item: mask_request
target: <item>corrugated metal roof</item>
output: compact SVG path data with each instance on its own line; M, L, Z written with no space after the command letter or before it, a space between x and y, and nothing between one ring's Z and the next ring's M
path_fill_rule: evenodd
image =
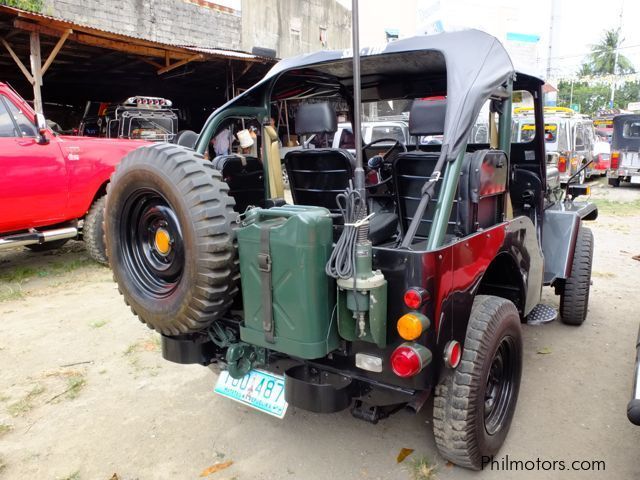
M200 53L214 57L221 57L231 59L255 61L267 63L275 63L277 59L255 55L247 52L218 48L213 48L198 46L188 46L155 41L140 37L136 37L119 32L96 27L91 25L76 22L61 18L2 5L0 5L0 12L12 14L22 18L33 20L38 23L44 25L51 22L62 24L67 28L84 32L97 36L102 32L108 37L117 37L125 41L133 43L141 43L161 49L181 50L191 52Z

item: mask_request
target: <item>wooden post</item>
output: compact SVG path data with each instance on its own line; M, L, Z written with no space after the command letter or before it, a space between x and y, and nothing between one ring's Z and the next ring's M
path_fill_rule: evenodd
M33 81L34 95L34 109L36 113L43 113L43 108L41 92L42 80L42 69L40 45L40 38L38 32L30 32L30 56L31 72L34 82Z

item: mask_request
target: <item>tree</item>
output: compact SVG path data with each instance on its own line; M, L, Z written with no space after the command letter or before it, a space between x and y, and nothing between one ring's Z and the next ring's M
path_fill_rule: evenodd
M605 84L594 84L590 85L585 82L573 82L573 94L571 97L571 82L563 80L558 83L558 95L557 102L558 106L563 106L570 107L570 103L580 105L580 112L590 115L595 115L597 111L603 108L608 108L610 95L610 86ZM630 81L618 86L613 107L617 108L626 109L629 102L633 102L640 101L640 82L634 82Z
M597 44L592 46L590 53L583 64L579 73L581 75L598 75L635 73L635 68L629 59L620 53L618 53L618 65L617 72L614 73L616 52L623 40L620 35L620 29L610 29L605 31L601 41Z

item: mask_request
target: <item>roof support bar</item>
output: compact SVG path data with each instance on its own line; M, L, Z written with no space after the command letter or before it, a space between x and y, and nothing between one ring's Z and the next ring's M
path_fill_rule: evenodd
M0 42L2 43L18 66L25 77L26 77L30 84L34 85L34 80L32 76L27 68L20 59L8 43L4 38L0 38Z
M188 58L175 62L157 70L157 75L161 75L175 69L185 65L193 61L200 60L204 59L202 54L197 54Z
M69 35L74 32L70 29L65 30L60 38L49 55L42 69L42 75L44 75L49 67L55 59L57 55L63 46Z

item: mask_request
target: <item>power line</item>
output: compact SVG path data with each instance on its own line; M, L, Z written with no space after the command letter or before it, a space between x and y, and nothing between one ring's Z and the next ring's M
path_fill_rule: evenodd
M567 55L559 56L552 56L551 59L562 59L573 58L584 57L593 53L603 53L609 51L606 49L601 49L599 50L591 50L584 53L578 54ZM630 46L619 47L614 50L622 50L627 49L640 48L640 44L628 45Z

